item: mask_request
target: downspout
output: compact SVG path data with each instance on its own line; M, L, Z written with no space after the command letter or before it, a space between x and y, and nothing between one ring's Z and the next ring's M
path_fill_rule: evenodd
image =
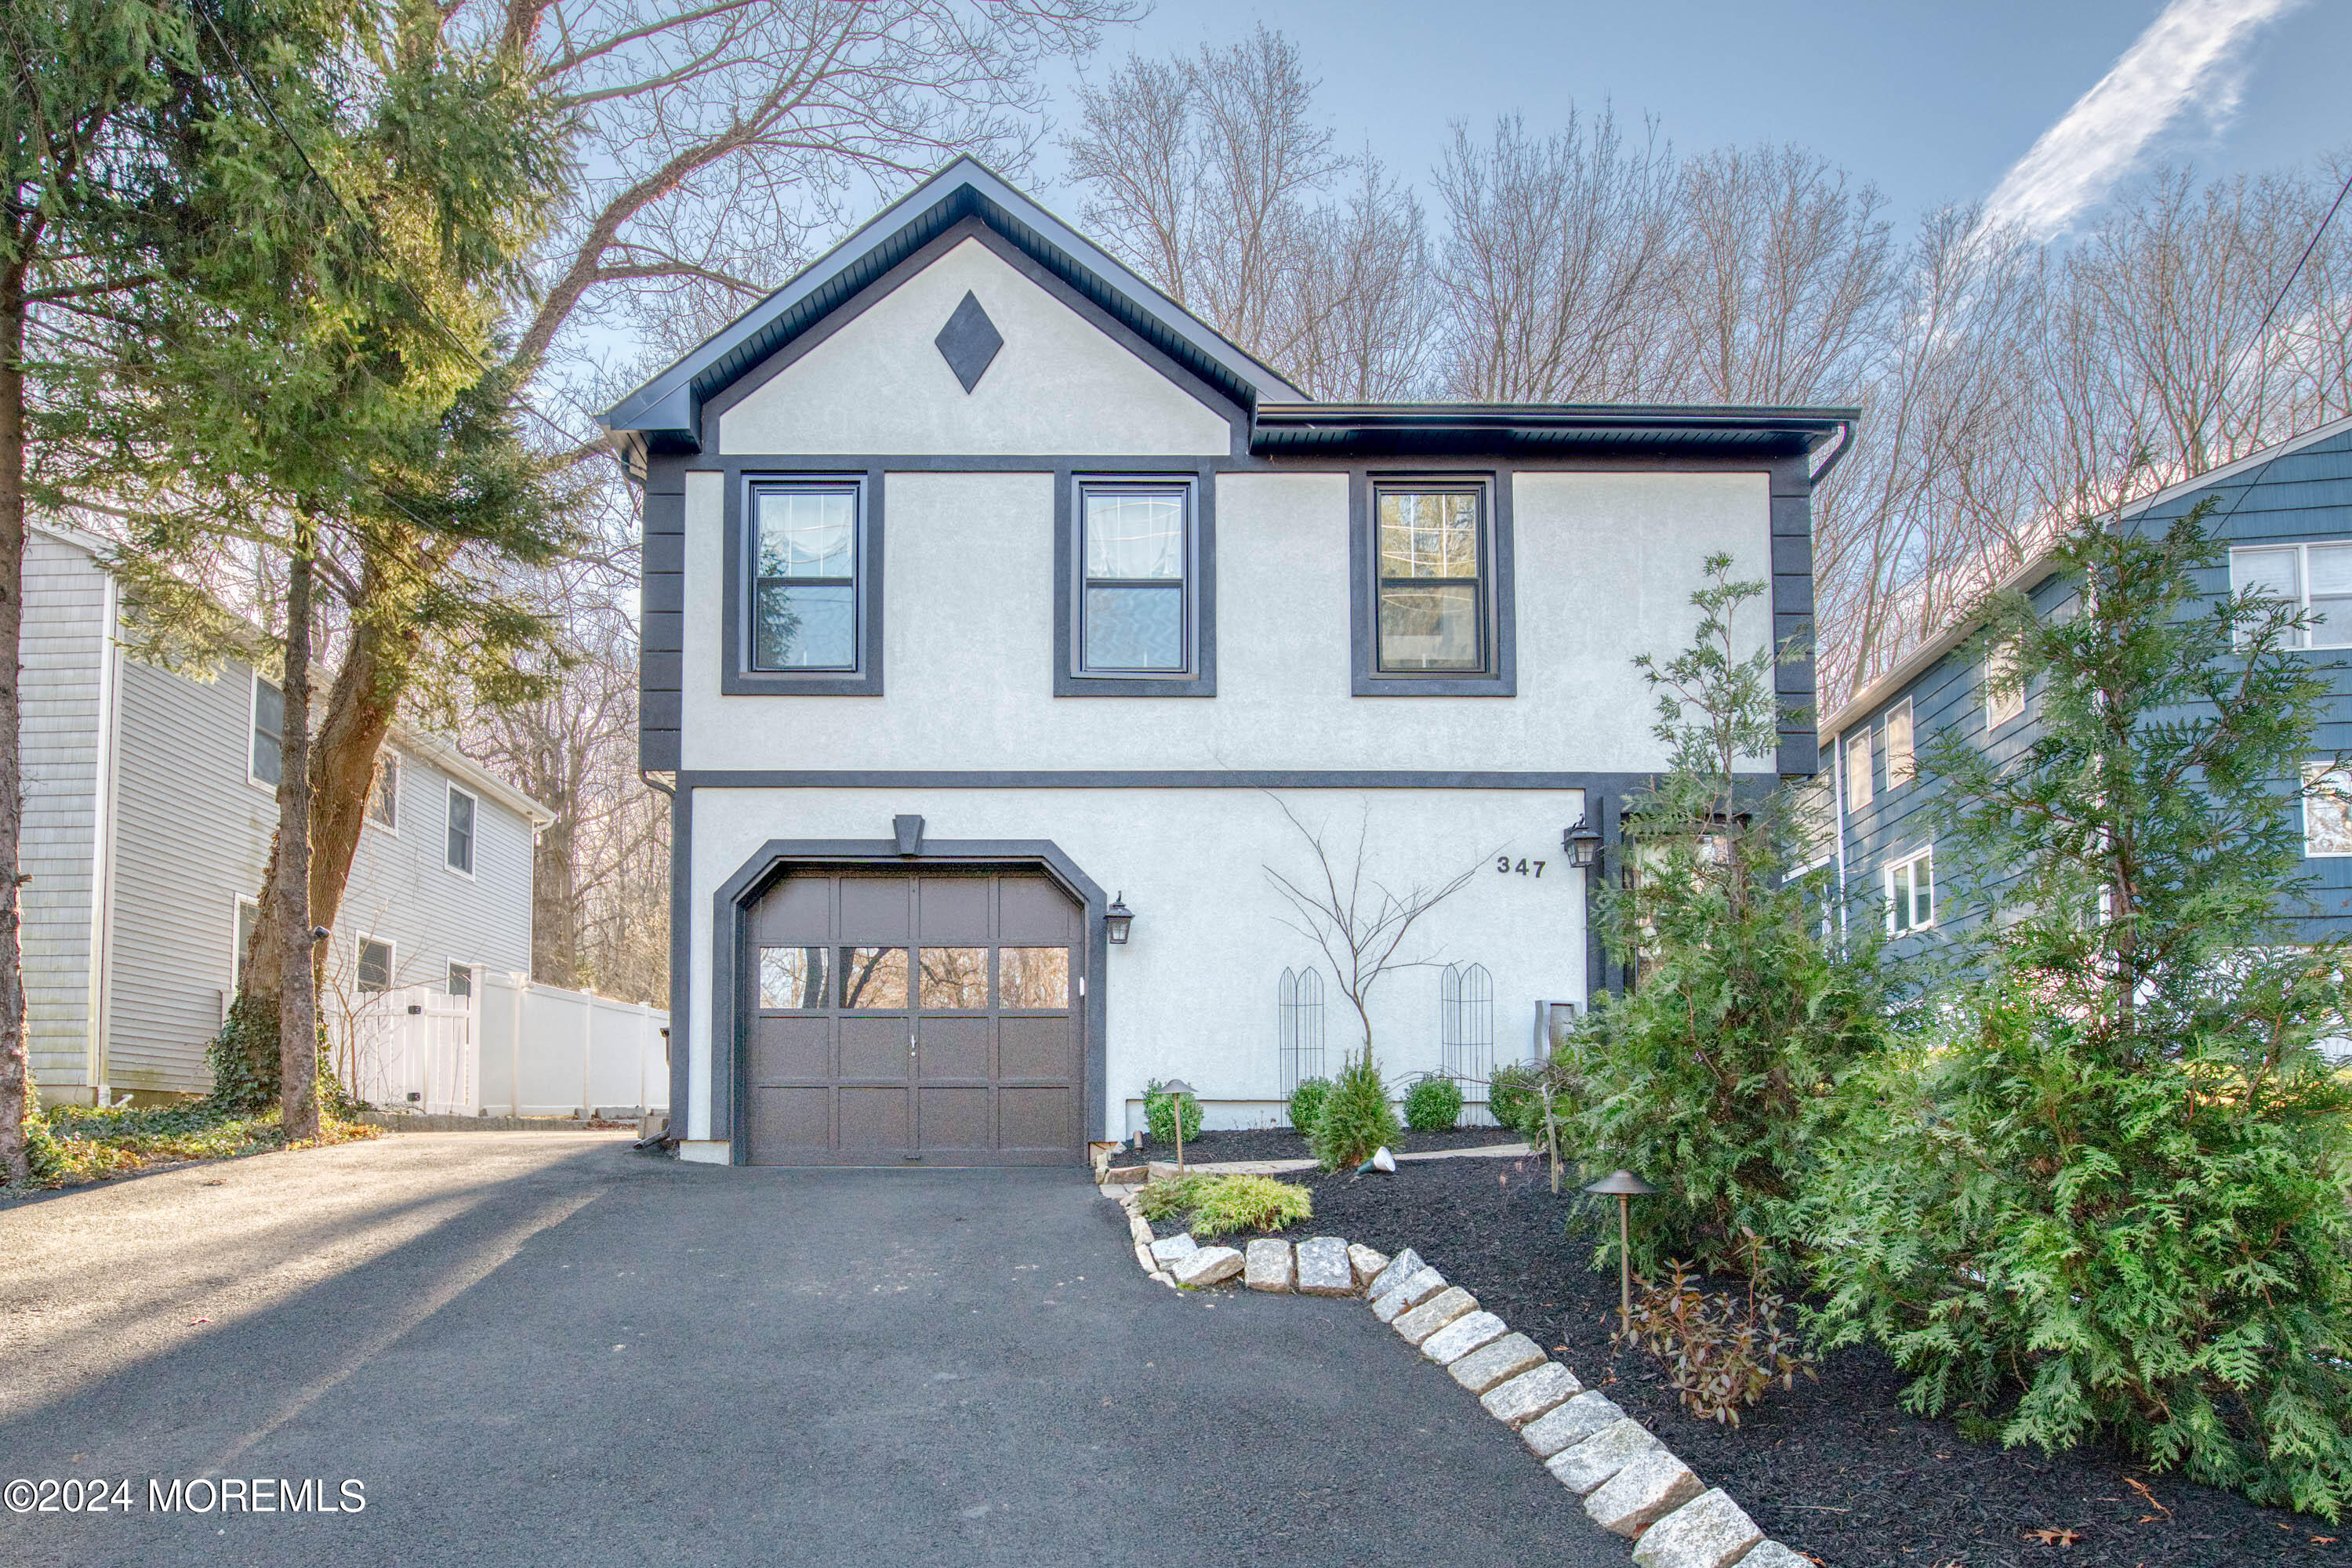
M1844 951L1847 934L1847 832L1844 750L1842 734L1831 737L1832 757L1832 773L1836 828L1837 921L1840 950Z
M1853 430L1854 421L1843 419L1837 423L1840 437L1839 443L1819 468L1809 473L1809 486L1816 488L1822 483L1848 454L1854 443Z

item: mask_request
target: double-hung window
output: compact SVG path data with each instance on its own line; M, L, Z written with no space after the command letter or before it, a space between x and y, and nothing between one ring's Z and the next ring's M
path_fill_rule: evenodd
M386 748L380 752L366 813L369 821L391 832L397 833L400 783L400 763L398 754Z
M1983 673L1983 699L1988 733L2023 716L2026 705L2024 683L2018 672L2015 648L2004 644L1992 649L1988 655Z
M1358 517L1355 694L1360 695L1513 695L1514 688L1507 513L1497 511L1503 489L1489 475L1360 479Z
M1873 743L1870 727L1866 724L1844 741L1844 778L1847 811L1855 813L1865 809L1873 800Z
M857 488L855 484L762 486L752 491L753 563L750 663L754 671L856 671L859 655Z
M1212 696L1214 686L1213 538L1206 483L1194 476L1069 475L1057 514L1061 632L1057 635L1054 689L1057 696Z
M1187 492L1185 487L1088 484L1081 489L1083 583L1079 668L1086 674L1164 676L1183 674L1188 668L1187 562Z
M2291 608L2310 613L2311 624L2304 630L2290 633L2286 640L2289 647L2334 647L2352 646L2352 544L2311 543L2231 549L2230 556L2232 592L2240 594L2256 593L2285 601Z
M1927 929L1936 922L1933 849L1927 847L1885 868L1885 889L1888 906L1888 934L1898 935Z
M446 865L450 869L470 877L474 874L478 807L476 797L452 784L447 790Z
M282 750L285 710L283 693L278 686L256 675L253 682L249 744L249 776L253 782L275 787L282 779Z
M1912 781L1916 774L1914 710L1910 699L1887 710L1885 717L1887 785L1891 789Z
M394 948L391 942L371 938L360 938L355 944L355 988L362 993L380 993L392 989L394 972Z

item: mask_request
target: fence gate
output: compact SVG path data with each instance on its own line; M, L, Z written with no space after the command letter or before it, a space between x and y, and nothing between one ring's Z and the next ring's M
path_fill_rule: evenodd
M1278 983L1278 1058L1281 1093L1286 1101L1301 1081L1327 1076L1324 1061L1324 991L1319 971L1311 968L1298 973L1286 968Z
M1482 963L1447 965L1441 977L1441 1034L1443 1071L1461 1085L1465 1100L1464 1121L1472 1125L1495 1125L1487 1102L1494 1052L1492 976Z
M360 1100L384 1109L410 1108L426 1114L473 1114L478 1103L478 1068L474 1011L467 998L452 997L426 984L367 994L360 1005L342 1016L341 1031L330 1028L338 1070L347 1089Z

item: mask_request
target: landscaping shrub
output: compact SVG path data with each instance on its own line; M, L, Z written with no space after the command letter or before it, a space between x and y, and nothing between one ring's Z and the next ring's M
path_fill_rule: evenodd
M1533 1064L1509 1064L1492 1070L1489 1081L1489 1109L1498 1124L1518 1131L1528 1136L1530 1119L1540 1127L1541 1107L1537 1083L1538 1068Z
M1310 1147L1325 1170L1362 1163L1379 1147L1397 1142L1402 1130L1380 1073L1368 1050L1349 1057L1332 1086L1309 1137Z
M1212 1178L1200 1175L1187 1175L1177 1179L1148 1182L1138 1193L1139 1207L1147 1219L1156 1222L1173 1218L1191 1212L1196 1205L1201 1187Z
M1659 700L1654 733L1669 750L1671 770L1632 803L1632 889L1610 889L1602 900L1604 938L1617 962L1638 966L1638 985L1627 994L1600 998L1553 1064L1570 1121L1561 1133L1563 1152L1600 1169L1624 1166L1657 1184L1662 1193L1633 1206L1633 1241L1638 1266L1671 1256L1699 1258L1710 1270L1759 1269L1768 1279L1793 1274L1803 1255L1801 1196L1838 1107L1832 1089L1883 1047L1885 994L1867 938L1841 953L1820 934L1817 879L1794 876L1796 824L1786 793L1759 795L1739 776L1773 754L1780 715L1773 669L1795 650L1767 648L1738 658L1733 621L1763 584L1730 581L1727 555L1706 560L1707 584L1691 596L1701 618L1694 646L1664 665L1636 659Z
M1265 1233L1282 1229L1312 1217L1312 1196L1307 1188L1261 1175L1237 1174L1206 1178L1193 1202L1191 1229L1199 1237L1217 1237L1244 1230Z
M1303 1135L1310 1133L1332 1087L1329 1079L1318 1077L1303 1079L1292 1091L1286 1107L1291 1126Z
M1742 1409L1758 1404L1774 1384L1791 1390L1799 1373L1813 1379L1817 1369L1794 1331L1780 1322L1786 1306L1780 1296L1748 1288L1743 1303L1729 1294L1706 1292L1685 1263L1670 1260L1665 1283L1642 1282L1633 1298L1629 1329L1612 1333L1612 1341L1630 1342L1659 1357L1667 1368L1669 1384L1691 1415L1736 1427Z
M139 1108L97 1108L65 1105L41 1107L26 1124L33 1185L43 1187L75 1185L135 1171L151 1163L232 1158L285 1147L276 1107L253 1116L238 1115L205 1100L176 1105ZM380 1136L380 1131L329 1116L322 1119L322 1142Z
M2155 538L2087 527L2055 551L2056 566L2087 589L2066 621L2041 618L2016 595L1995 601L1975 657L2001 648L2010 679L2035 686L2040 724L2000 765L1946 738L1922 752L1922 767L1945 779L1937 844L1990 913L1973 941L1979 979L1945 988L1925 1044L1848 1085L1854 1109L1817 1195L1825 1346L1874 1338L1913 1376L1905 1402L1921 1414L1954 1413L1970 1432L2051 1450L2104 1437L2156 1467L2336 1520L2352 1492L2352 1220L2345 1203L2352 1160L2352 1096L2320 1059L2314 1043L2342 1031L2352 945L2296 931L2273 901L2305 897L2299 799L2326 787L2304 779L2329 678L2294 650L2305 615L2243 597L2207 609L2197 590L2226 563L2199 510Z
M1464 1107L1464 1095L1460 1086L1447 1077L1427 1074L1414 1082L1404 1096L1404 1117L1407 1125L1416 1132L1441 1132L1454 1129Z
M1177 1104L1181 1100L1183 1138L1188 1142L1197 1137L1202 1127L1202 1110L1197 1099L1190 1095L1171 1096L1163 1090L1160 1080L1153 1079L1148 1084L1145 1099L1148 1136L1152 1142L1174 1146L1177 1133Z

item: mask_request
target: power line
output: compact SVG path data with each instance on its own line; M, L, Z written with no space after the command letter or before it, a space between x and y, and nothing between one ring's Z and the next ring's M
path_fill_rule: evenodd
M2352 195L2352 174L2348 174L2336 196L2273 298L2252 335L2242 349L2221 385L2223 395L2235 381L2245 359L2260 342L2348 195Z

